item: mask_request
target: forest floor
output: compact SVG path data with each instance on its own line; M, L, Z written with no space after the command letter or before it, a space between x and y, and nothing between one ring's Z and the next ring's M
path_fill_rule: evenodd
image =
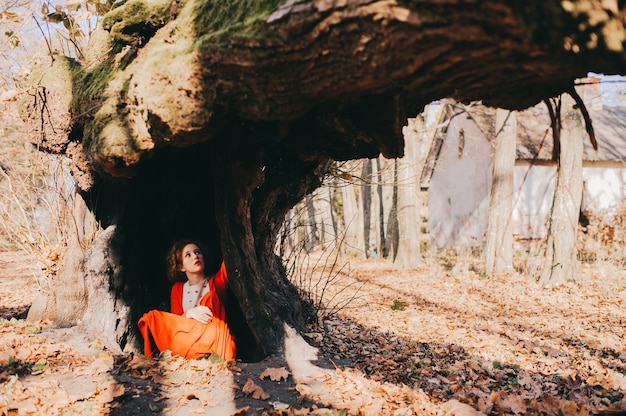
M400 271L384 260L366 260L311 264L298 280L313 292L312 299L327 302L320 324L301 337L288 330L284 353L256 363L227 363L211 358L187 361L165 355L156 360L106 347L100 340L83 332L80 327L56 328L49 322L30 323L23 320L39 287L29 268L34 263L20 252L0 252L0 415L40 414L45 415L280 415L305 414L356 415L561 415L626 414L626 273L621 266L583 264L583 281L575 284L544 290L529 276L515 273L487 279L459 263L448 266L434 261L409 271Z

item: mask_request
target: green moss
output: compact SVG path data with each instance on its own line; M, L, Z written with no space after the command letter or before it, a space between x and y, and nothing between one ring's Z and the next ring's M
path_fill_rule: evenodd
M88 135L89 139L85 146L86 150L97 162L107 164L114 160L123 161L128 166L138 161L142 153L141 149L138 149L128 128L124 123L116 114L112 114L106 111L102 111L96 115L96 117L89 130Z
M110 31L111 35L115 41L124 44L137 46L143 44L156 33L158 29L166 24L172 18L171 13L171 0L154 0L150 1L140 0L129 0L122 5L110 11L104 18L102 22L102 27L106 30Z
M74 71L73 80L74 89L72 106L74 114L79 114L90 113L93 108L95 111L99 103L104 99L105 91L113 73L112 57L109 57L107 60L97 65L93 68L89 70L84 70L80 68Z
M42 63L38 63L37 59L33 60L32 71L29 76L28 84L34 86L42 86L50 91L54 91L62 99L55 104L61 105L65 108L55 108L60 112L70 111L73 96L72 85L72 75L81 67L74 59L67 57L58 55L54 55L53 60L50 65L48 62ZM21 100L19 105L22 110L27 105L30 99ZM28 97L28 95L23 96Z
M84 150L89 154L93 155L98 152L101 145L100 133L104 130L108 123L112 121L114 117L112 114L100 110L95 116L93 120L89 125L85 132L83 143Z
M223 42L236 39L266 39L278 36L269 28L265 21L268 16L275 10L280 2L276 0L221 0L215 1L197 0L194 26L200 42Z
M136 162L150 144L145 138L133 137L138 134L132 120L127 120L125 103L130 80L137 76L146 81L152 79L157 90L162 86L161 80L176 79L180 73L188 74L198 58L195 49L210 46L219 47L230 44L230 40L265 39L277 36L264 21L276 8L280 0L180 0L181 7L176 14L176 20L172 20L171 0L128 0L122 5L111 10L104 18L102 24L103 31L111 36L103 36L101 50L108 51L107 58L93 67L81 68L77 66L73 71L73 113L84 117L83 143L85 151L93 156L97 163L108 164L122 162L129 166ZM198 112L199 100L193 96L174 104L171 109L176 115L162 114L175 130L176 119L185 114L183 129L191 124L200 126L205 122L202 111ZM150 38L149 53L142 54L138 63L136 54ZM160 28L167 24L166 32L154 36Z

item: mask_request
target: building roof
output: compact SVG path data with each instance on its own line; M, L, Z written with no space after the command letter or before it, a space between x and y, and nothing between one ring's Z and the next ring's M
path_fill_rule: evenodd
M598 146L597 152L593 148L587 132L583 129L584 161L613 161L626 162L626 106L602 106L588 109ZM547 106L543 103L518 113L517 118L518 123L517 160L551 160L553 141L551 124Z
M626 163L626 97L623 84L608 89L596 78L587 78L580 81L585 85L577 88L589 113L598 146L597 151L593 149L589 136L583 126L583 161L600 162L617 162ZM540 103L535 106L520 112L516 112L517 122L517 141L516 156L517 160L539 161L548 161L552 159L553 143L551 121L546 103ZM477 124L487 140L493 141L495 136L495 123L496 109L477 103L466 105L447 99L440 102L443 108L436 123L438 127L422 172L421 183L423 188L427 188L438 158L442 142L446 138L448 121L455 117L469 117Z

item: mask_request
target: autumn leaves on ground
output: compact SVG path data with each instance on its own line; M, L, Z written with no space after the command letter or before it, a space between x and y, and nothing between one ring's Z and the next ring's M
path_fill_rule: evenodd
M457 261L454 268L432 260L416 270L400 271L384 260L336 262L333 267L309 265L310 285L330 306L320 326L303 335L308 343L289 331L283 356L269 358L259 363L226 364L212 357L186 362L166 355L153 362L137 354L122 353L107 348L95 337L84 334L79 328L55 328L47 322L29 323L21 320L38 287L24 254L2 251L0 263L0 414L118 415L135 414L192 415L268 414L465 415L479 414L582 415L626 412L626 278L620 266L608 263L583 266L584 280L577 285L544 290L530 277L516 274L487 279L472 271L472 265Z

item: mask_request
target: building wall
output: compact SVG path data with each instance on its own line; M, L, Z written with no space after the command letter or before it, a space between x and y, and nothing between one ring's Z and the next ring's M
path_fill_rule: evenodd
M515 168L514 179L514 205L512 223L513 234L515 238L531 239L543 238L547 237L547 223L549 216L554 192L556 168L554 164L548 165L532 165L526 161L518 161ZM583 168L583 180L584 184L581 211L602 216L610 216L623 202L626 195L626 167L606 164L594 164L584 163Z
M583 166L583 177L584 189L582 205L582 210L594 213L598 215L611 215L615 209L621 205L626 195L626 167L620 166L608 166L594 165L594 166Z
M480 246L484 244L492 176L493 164L492 160L493 148L475 123L464 114L454 117L451 121L431 178L428 195L429 216L428 221L431 248Z
M512 231L514 238L528 239L543 238L547 237L547 222L552 204L554 193L556 168L555 164L547 165L532 165L526 161L517 161L514 172L514 191L513 200Z

